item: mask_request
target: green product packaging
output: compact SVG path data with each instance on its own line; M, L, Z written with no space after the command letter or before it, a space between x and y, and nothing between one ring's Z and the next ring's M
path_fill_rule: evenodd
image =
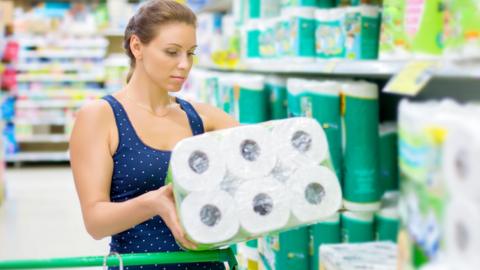
M317 0L281 0L281 8L284 9L290 8L293 7L316 7L317 5Z
M379 8L374 6L361 5L361 6L346 8L343 23L343 29L345 36L345 54L347 59L377 59L378 55L378 50L380 27L380 23Z
M288 112L288 116L290 117L294 117L303 116L303 113L301 107L301 98L307 93L303 90L302 86L306 81L302 79L288 79L287 82L287 96Z
M248 0L249 14L249 19L257 19L261 18L261 6L262 0Z
M379 209L381 193L379 179L379 153L378 149L379 141L379 133L378 129L379 123L378 87L374 84L362 81L344 83L342 86L342 111L345 135L344 174L344 205L346 209L353 211L375 211Z
M399 189L398 154L398 138L396 130L396 126L392 123L388 123L380 126L379 153L380 169L380 180L382 193L389 191L395 191Z
M315 40L316 47L315 49L317 58L323 59L332 58L343 58L345 53L345 36L342 30L342 20L343 10L339 8L335 8L333 9L317 9L315 15L316 19Z
M234 86L234 95L236 107L235 114L240 123L245 124L252 124L262 122L269 120L268 111L269 111L268 102L268 94L264 86L264 77L260 76L250 76L248 77L239 77L237 82Z
M317 0L317 7L319 8L326 9L331 8L335 6L335 1L333 0Z
M417 57L434 57L442 55L443 44L442 42L443 28L443 0L437 0L421 1L413 0L407 0L405 3L405 30L411 46L412 50Z
M281 77L273 76L269 76L266 80L266 86L267 92L270 97L270 119L274 120L287 118L287 96L286 79Z
M410 59L411 57L412 49L408 39L405 24L405 13L406 6L405 1L391 0L383 0L383 6L381 27L379 51L379 58L387 60L406 59Z
M469 59L472 57L478 57L480 54L480 5L478 1L474 0L446 0L445 3L446 8L444 13L445 23L443 32L445 44L445 53L448 57Z
M290 8L286 10L284 14L290 19L289 27L290 25L289 41L291 44L288 56L294 58L295 60L308 61L315 61L315 30L316 26L315 13L315 8L310 8L300 7L298 8Z
M277 19L264 19L266 20L262 20L261 31L259 39L260 49L259 47L260 57L263 59L272 59L276 57L275 38L275 32L277 21Z
M259 19L253 20L254 19L250 20L249 20L245 28L246 36L246 55L247 59L256 59L260 58L260 21Z
M309 252L309 231L307 226L300 228L276 234L269 235L263 238L264 244L262 256L268 269L275 270L300 270L309 269L310 265Z
M341 234L340 215L337 213L331 218L311 226L310 229L310 249L311 269L320 269L320 247L324 244L328 244L341 243Z
M285 57L291 55L293 49L291 45L290 36L290 22L289 17L285 15L281 15L276 21L275 26L275 57L280 58Z
M356 243L369 242L374 240L374 220L373 213L369 212L352 212L348 211L342 213L341 217L342 231L341 229L342 238L343 243Z
M260 257L257 247L257 240L252 240L250 241L237 244L238 248L237 249L236 255L238 263L238 270L257 270L259 269Z
M398 213L393 209L385 209L387 210L382 210L376 213L375 217L376 229L376 240L381 241L389 241L396 242L398 234L400 223Z
M301 102L302 115L316 119L322 126L327 136L329 146L330 156L338 178L341 185L342 181L343 162L341 121L340 110L340 94L341 86L339 83L332 81L309 81L304 84L303 90L307 93L300 98Z

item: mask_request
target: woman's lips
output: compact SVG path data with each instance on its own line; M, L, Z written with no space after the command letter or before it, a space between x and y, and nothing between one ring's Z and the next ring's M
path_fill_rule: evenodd
M185 77L179 76L171 76L172 79L178 82L183 82L185 79Z

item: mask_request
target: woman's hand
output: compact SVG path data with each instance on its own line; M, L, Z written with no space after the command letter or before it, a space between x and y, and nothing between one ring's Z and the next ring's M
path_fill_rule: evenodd
M160 216L166 224L173 234L173 235L182 247L193 250L196 249L196 245L187 239L184 231L179 222L175 207L175 201L171 184L169 184L164 186L153 192L155 197L153 201L156 211Z

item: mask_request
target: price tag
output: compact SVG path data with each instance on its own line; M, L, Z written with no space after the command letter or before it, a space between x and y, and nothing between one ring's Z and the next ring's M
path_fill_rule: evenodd
M438 66L438 63L435 61L413 61L408 63L402 70L391 79L383 90L384 92L388 93L392 93L413 96L417 95L425 86L430 80L434 74L434 72Z
M333 73L335 70L339 62L339 60L334 59L332 60L327 60L323 68L323 72L326 73Z

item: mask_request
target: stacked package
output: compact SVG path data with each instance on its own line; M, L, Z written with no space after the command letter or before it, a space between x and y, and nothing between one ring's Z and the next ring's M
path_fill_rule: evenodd
M340 184L330 164L328 145L323 129L315 120L306 118L292 118L292 119L272 121L257 125L244 126L205 134L186 139L177 144L172 153L171 166L168 177L173 184L179 218L189 238L198 245L199 249L215 248L303 225L315 223L330 216L339 210L342 198Z
M400 104L400 125L399 136L400 154L399 159L401 178L401 190L400 211L402 222L402 230L399 237L400 259L403 269L417 268L428 263L434 263L440 259L455 269L476 269L478 265L478 250L480 239L477 228L480 223L480 206L477 192L480 185L476 164L480 154L479 142L480 134L477 126L480 122L478 106L462 106L452 101L415 103L405 101Z
M385 242L377 242L373 243L351 244L330 245L326 245L321 248L322 265L321 269L328 270L363 270L367 269L382 270L393 270L397 269L397 248L393 243Z
M389 0L384 0L380 42L380 59L390 60L394 59L429 58L436 58L440 57L470 60L473 57L480 57L480 3L475 0L441 0L421 1L409 0L405 1Z

